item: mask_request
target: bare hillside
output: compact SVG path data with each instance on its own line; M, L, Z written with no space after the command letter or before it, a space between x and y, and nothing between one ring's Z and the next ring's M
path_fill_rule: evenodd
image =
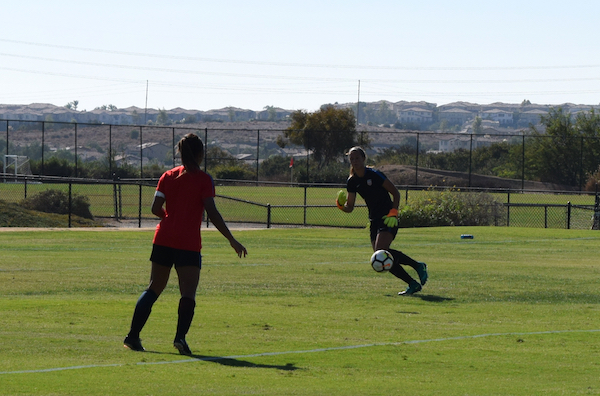
M379 168L395 185L411 185L444 186L494 188L513 189L542 190L555 191L559 190L568 191L575 190L575 187L555 184L530 181L525 181L523 186L521 180L509 179L492 176L487 176L475 174L471 174L470 185L469 182L469 174L464 172L458 172L424 168L418 168L418 180L415 174L415 167L403 165L384 165Z

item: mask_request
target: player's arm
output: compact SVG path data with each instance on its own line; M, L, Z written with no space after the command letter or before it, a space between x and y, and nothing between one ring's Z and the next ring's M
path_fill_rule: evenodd
M388 193L389 192L393 197L393 204L392 208L386 216L385 214L382 218L386 226L394 228L398 226L398 209L400 200L400 196L399 192L392 182L388 179L385 179L382 185Z
M246 248L234 238L228 227L225 222L217 208L213 197L208 197L204 199L204 207L211 221L223 236L229 241L231 246L236 252L239 257L246 256L247 252Z
M166 216L166 212L163 207L163 206L166 201L164 195L158 191L155 194L152 204L151 208L151 212L156 216L162 219Z
M355 204L356 197L356 193L352 192L348 192L347 195L347 199L345 205L344 205L342 210L347 213L351 213L353 211Z
M385 179L382 185L392 196L393 198L393 209L394 209L398 210L400 201L400 194L398 190L395 186L389 179Z

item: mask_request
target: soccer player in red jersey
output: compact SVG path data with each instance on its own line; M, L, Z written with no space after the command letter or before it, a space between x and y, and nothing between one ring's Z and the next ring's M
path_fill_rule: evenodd
M152 205L152 213L162 219L156 228L150 260L152 264L150 282L148 287L141 295L135 307L130 330L124 341L125 346L136 351L144 351L139 335L149 316L153 305L166 286L173 266L177 272L181 297L178 310L178 319L174 344L181 354L192 355L185 338L193 319L195 307L195 297L199 281L202 260L201 225L204 210L214 225L228 241L239 257L248 255L246 248L234 238L214 203L215 191L213 178L199 168L204 156L204 144L195 134L190 133L180 140L177 147L183 164L164 173L159 180Z

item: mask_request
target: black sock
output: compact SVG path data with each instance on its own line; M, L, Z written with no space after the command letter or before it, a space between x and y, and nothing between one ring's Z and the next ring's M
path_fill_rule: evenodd
M138 338L141 331L149 317L154 303L158 297L154 291L148 289L143 292L137 302L136 305L133 316L130 331L128 335L134 338Z
M186 297L182 297L179 302L178 315L178 319L176 335L175 339L185 339L186 334L189 330L194 314L196 304L195 300Z
M388 250L394 257L394 263L397 264L397 263L401 264L408 265L414 269L416 270L420 265L418 262L406 255L400 251L392 249L388 249Z
M404 270L404 269L400 263L395 262L389 272L393 274L395 276L399 278L408 284L409 284L415 280Z

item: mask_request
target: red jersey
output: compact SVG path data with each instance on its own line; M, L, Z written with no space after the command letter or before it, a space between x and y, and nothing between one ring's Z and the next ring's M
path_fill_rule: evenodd
M184 172L184 166L178 166L164 173L159 180L156 190L158 195L164 197L166 201L166 215L156 227L153 243L159 245L179 249L201 252L201 235L200 231L204 209L204 198L215 197L214 182L210 175L200 170L193 172Z

